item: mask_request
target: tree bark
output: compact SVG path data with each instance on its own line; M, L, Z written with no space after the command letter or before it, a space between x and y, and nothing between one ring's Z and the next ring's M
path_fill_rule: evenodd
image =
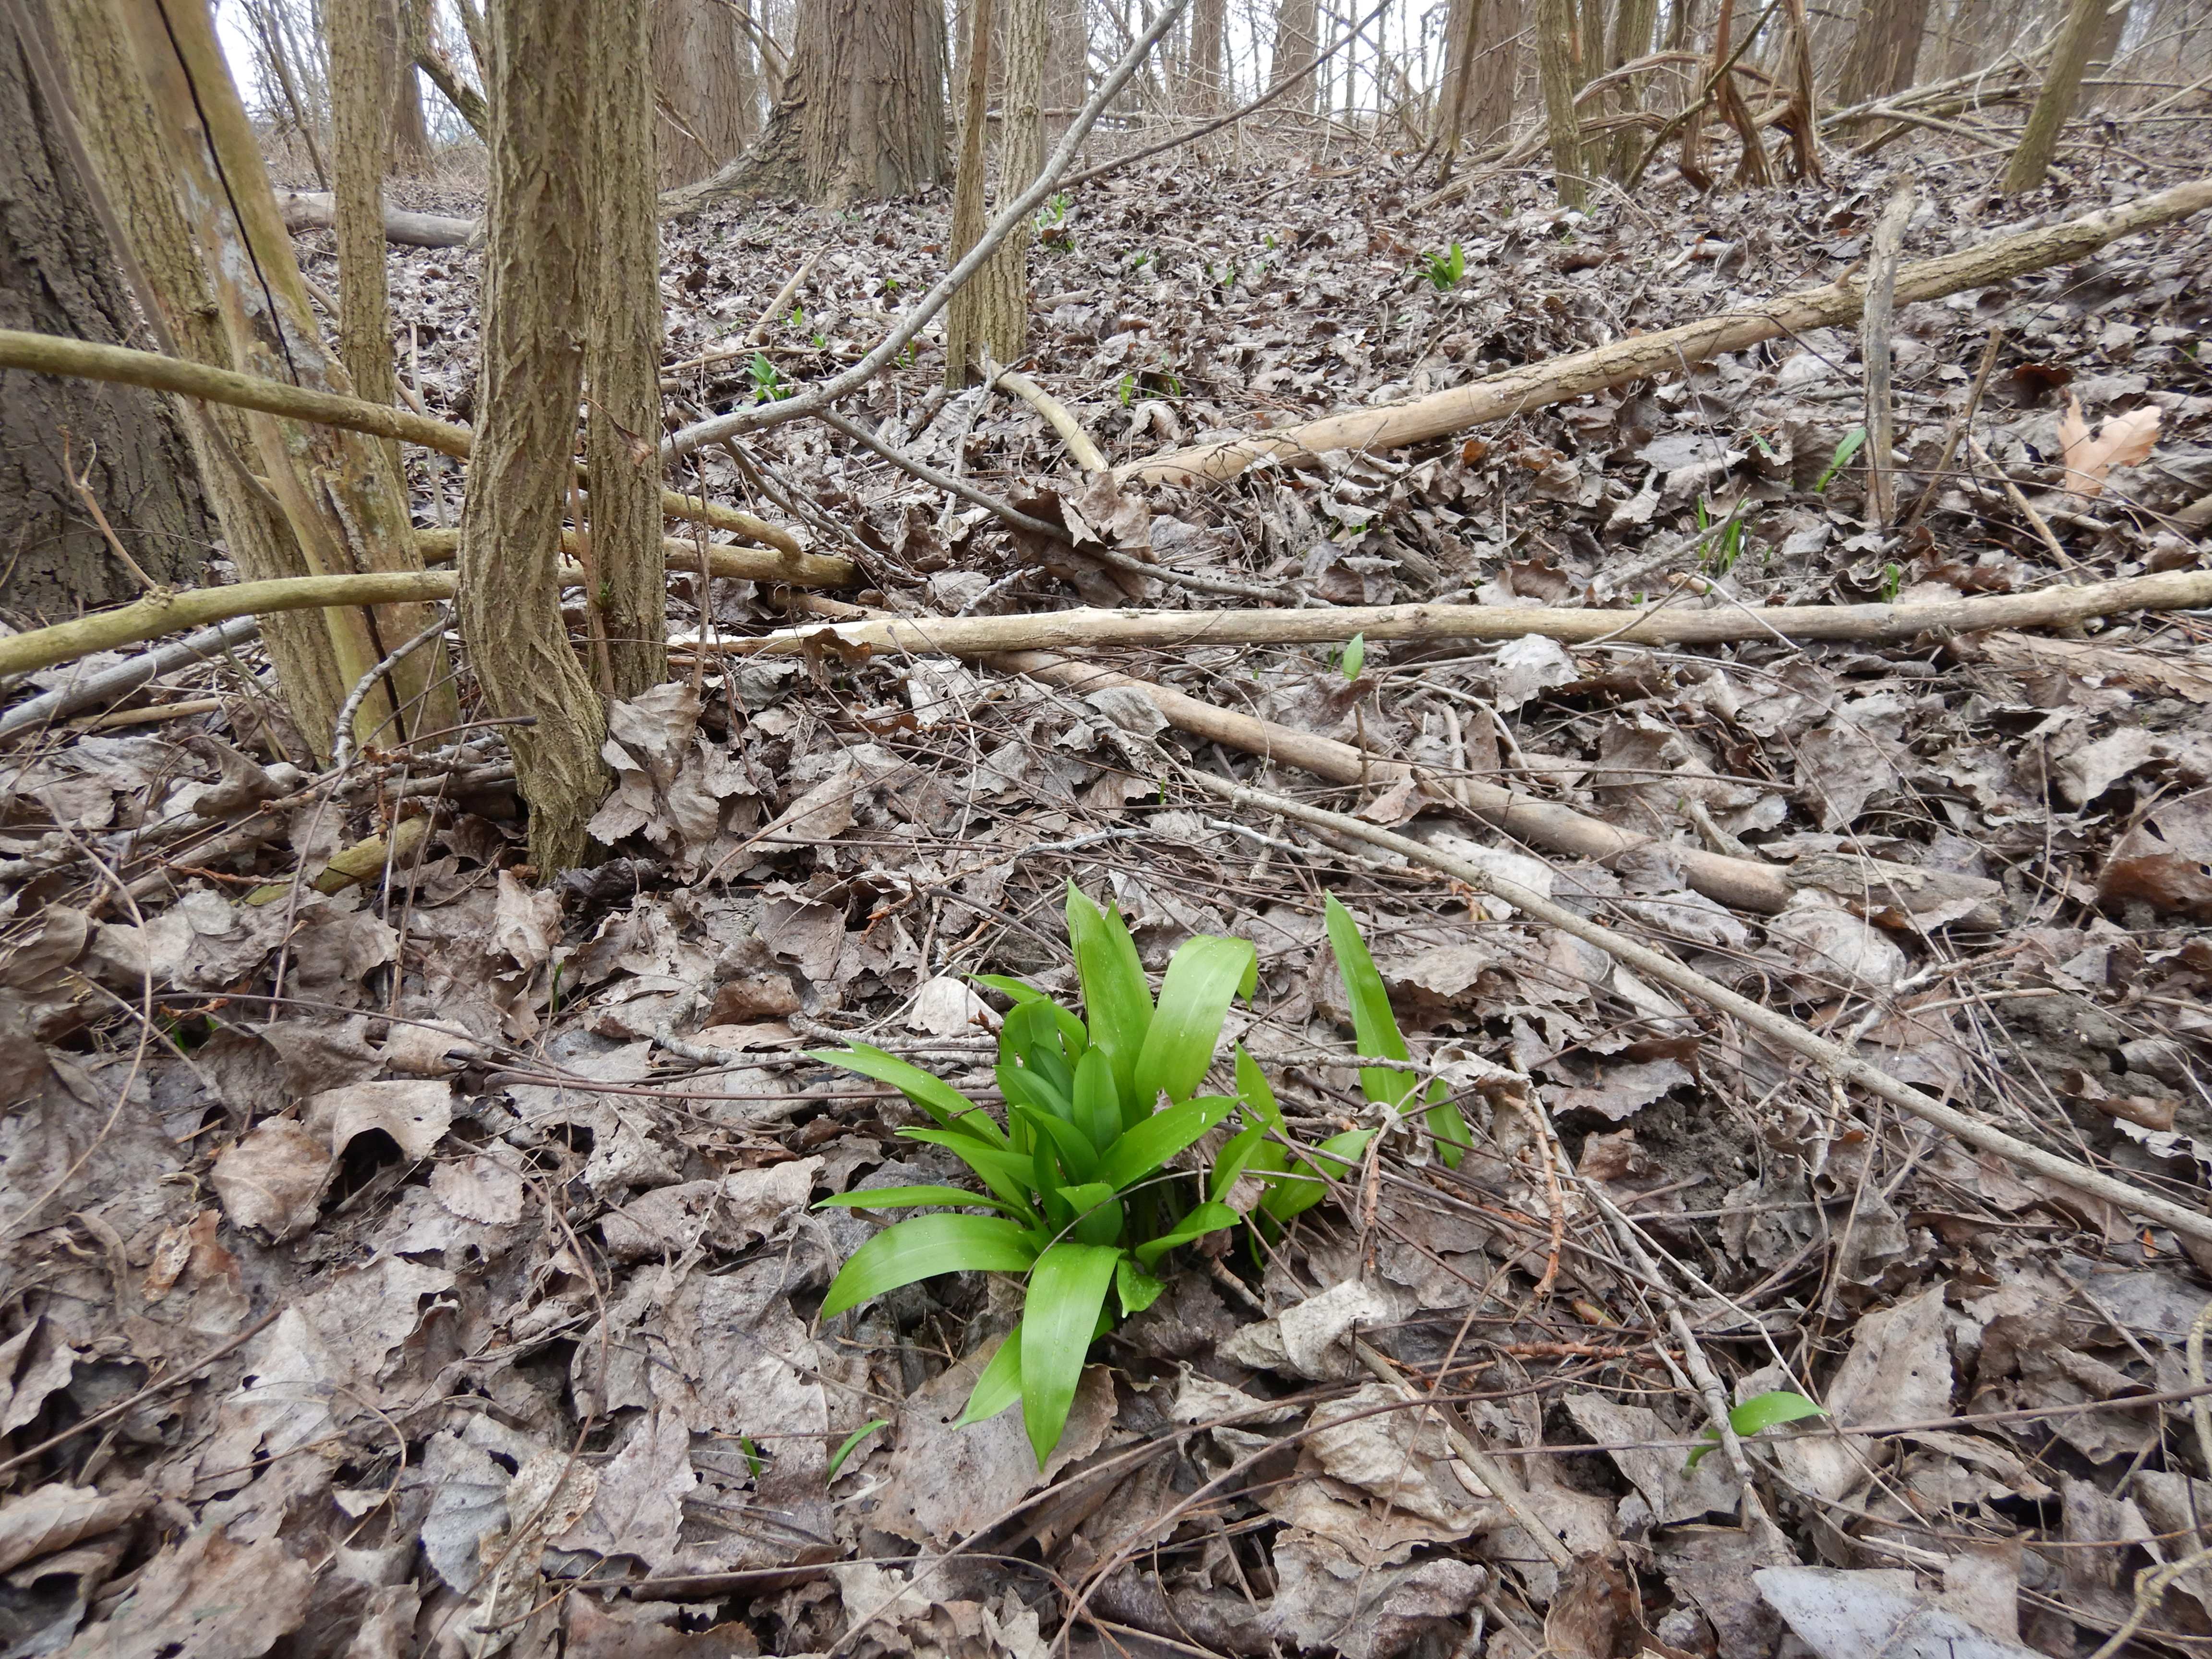
M143 586L112 550L74 486L84 477L125 553L156 583L189 581L198 570L215 533L191 454L174 410L135 392L0 373L0 604L22 617L52 617L137 598ZM133 328L131 307L105 231L80 175L64 123L34 78L33 58L41 43L21 40L0 8L0 325L121 344Z
M2002 185L2007 193L2019 193L2040 187L2057 149L2062 129L2075 110L2080 86L2106 9L2106 0L2070 0L2040 89Z
M205 7L191 0L123 0L118 9L153 112L166 141L180 204L200 245L234 364L247 372L349 396L353 387L342 366L325 352L252 126L238 97ZM248 421L263 470L313 573L420 570L404 487L386 446L359 434L255 416ZM356 741L391 741L415 730L449 729L459 720L456 694L442 647L410 656L358 705ZM342 678L349 689L392 647L420 633L432 618L423 605L398 605L371 611L329 613Z
M117 246L146 315L167 351L188 362L228 368L233 360L211 283L170 178L174 167L109 0L48 0L45 12L75 116L70 130L82 140ZM246 416L234 409L208 409L179 398L179 414L232 558L247 580L278 580L312 574L289 521L244 459L254 448ZM295 614L272 618L264 634L289 713L310 758L327 757L335 718L351 685L341 679L331 631L319 615Z
M1537 0L1536 27L1540 74L1557 196L1563 205L1579 210L1587 202L1587 185L1574 96L1577 88L1572 53L1575 29L1573 0Z
M394 173L416 174L428 170L432 154L419 83L407 41L407 26L402 9L410 0L374 0L379 74L385 86L386 166ZM333 52L333 106L341 96L335 69L335 22L330 24Z
M994 27L994 0L967 0L965 37L961 43L961 125L948 263L955 265L980 240L987 224L985 173L989 77ZM980 376L987 352L1003 362L1012 361L1005 349L1008 334L1024 332L1025 295L1010 288L1005 258L998 256L985 264L952 298L946 313L946 386L957 390ZM1012 270L1017 280L1023 267L1018 263Z
M1184 70L1182 106L1185 113L1205 118L1219 112L1223 84L1223 64L1226 29L1226 0L1195 0L1190 15L1189 52Z
M1088 42L1083 0L1048 0L1048 40L1042 104L1048 110L1069 112L1084 104L1089 92ZM1046 137L1056 144L1070 118L1062 113L1046 117Z
M489 84L493 117L487 242L482 282L482 343L475 446L460 524L459 611L464 638L490 713L536 720L509 732L520 785L529 808L532 861L547 877L576 864L586 853L587 825L610 778L599 751L605 734L605 714L571 647L556 596L562 503L571 485L574 432L586 331L585 278L594 260L586 159L578 156L579 140L593 134L594 73L586 16L610 0L584 0L556 12L532 0L493 0L489 21Z
M1317 0L1279 0L1270 66L1270 90L1279 86L1312 63L1319 52ZM1310 77L1281 98L1276 107L1309 115L1316 109L1314 81Z
M743 23L726 0L656 0L651 21L653 95L661 110L657 124L659 188L676 187L706 177L744 150L757 126L752 46Z
M1837 100L1844 106L1896 94L1912 85L1929 9L1929 0L1863 0L1856 24L1839 76Z
M945 179L945 44L942 7L934 0L800 0L790 71L757 145L699 184L665 193L662 210L682 214L728 196L798 196L830 207L914 196Z
M1656 0L1619 0L1611 45L1605 66L1608 73L1650 53L1656 14ZM1633 173L1642 157L1644 136L1634 128L1622 128L1612 138L1607 162L1608 176L1623 183ZM1638 111L1642 106L1646 76L1636 76L1613 89L1608 100L1614 112L1625 113Z
M1521 0L1454 0L1447 27L1447 64L1437 142L1440 155L1439 185L1448 179L1462 143L1481 146L1503 135L1512 120L1517 54L1515 41L1521 27Z
M398 382L389 329L382 191L385 166L386 117L392 107L396 54L386 51L382 32L389 0L325 0L331 72L335 226L339 264L339 353L356 395L374 403L397 403ZM399 476L397 442L388 446L394 476Z
M632 699L661 681L665 673L665 574L661 537L659 368L663 332L654 191L654 115L651 69L652 0L594 0L589 14L598 31L589 42L594 80L586 189L596 259L590 273L585 370L588 384L589 569L596 579L586 599L604 634L613 698Z

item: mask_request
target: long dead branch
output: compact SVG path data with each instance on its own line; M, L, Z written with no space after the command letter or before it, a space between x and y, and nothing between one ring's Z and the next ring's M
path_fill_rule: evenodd
M219 368L170 356L33 332L0 329L0 368L131 385L416 444L463 460L471 454L473 437L471 428L392 406ZM701 498L664 489L661 505L665 516L708 524L797 556L801 546L790 532L739 510L703 501Z
M394 244L428 248L441 248L468 246L481 229L479 221L410 211L386 204L383 210L385 240ZM335 198L331 192L277 191L278 207L288 230L331 229L335 219Z
M88 654L238 617L295 610L451 599L456 594L458 577L448 569L415 572L350 574L283 579L204 589L156 592L131 605L88 615L61 624L0 639L0 676L28 672ZM709 546L707 557L712 574L763 581L843 586L859 579L848 562L817 555L802 555L793 560L760 550ZM426 560L453 557L459 535L456 530L416 532L417 544ZM664 542L665 556L675 574L697 570L700 553L696 543L672 537ZM582 586L586 578L581 565L564 562L560 573L563 586ZM574 552L578 545L573 532L562 532L563 550Z
M1328 451L1376 449L1418 442L1585 394L1680 371L1684 367L1776 337L1848 321L1863 309L1863 282L1855 278L1779 297L1765 304L1517 368L1425 398L1335 415L1266 433L1191 447L1117 469L1118 479L1187 484L1224 480L1261 461L1296 462ZM2172 187L2121 206L1902 267L1895 290L1900 305L1935 299L2081 258L2115 240L2212 207L2212 178Z
M2136 611L2185 610L2212 606L2212 570L2189 570L2010 594L1917 603L1692 610L1663 604L1637 611L1425 605L1273 611L1146 611L1088 608L1005 617L875 618L789 628L760 638L725 640L716 647L726 653L783 654L802 651L827 630L842 645L969 656L1009 651L1206 645L1336 643L1363 634L1370 641L1504 641L1539 635L1571 644L1604 641L1641 645L1715 644L1754 639L1875 642L1984 629L2064 627L2094 617Z
M1819 1066L1838 1081L1855 1085L1970 1146L2000 1156L2017 1166L2201 1242L2212 1243L2212 1215L2160 1197L2014 1137L1914 1089L1788 1016L1729 989L1675 961L1481 866L1355 817L1192 771L1185 781L1231 802L1381 848L1514 906L1532 920L1591 943L1638 975L1689 995Z

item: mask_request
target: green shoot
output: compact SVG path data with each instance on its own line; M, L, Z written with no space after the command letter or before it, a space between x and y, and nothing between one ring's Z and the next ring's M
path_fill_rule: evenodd
M1823 493L1837 476L1847 466L1867 441L1864 428L1855 428L1839 441L1826 468L1820 476L1814 486L1814 493Z
M1801 1419L1827 1415L1825 1409L1806 1397L1791 1391L1779 1390L1760 1394L1735 1406L1728 1414L1731 1428L1739 1437L1748 1437L1774 1426ZM1719 1444L1717 1431L1708 1431L1705 1443L1691 1450L1686 1468L1693 1470L1702 1457Z

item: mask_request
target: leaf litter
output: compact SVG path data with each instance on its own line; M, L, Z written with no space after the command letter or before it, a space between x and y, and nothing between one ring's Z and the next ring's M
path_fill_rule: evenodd
M2179 1646L2212 1630L2190 1339L2212 1297L2193 1244L1887 1115L1513 908L1285 823L1233 818L1177 779L1194 766L1295 791L1310 781L1182 738L1137 693L1079 695L948 659L717 657L611 714L600 863L538 884L496 732L319 780L253 690L151 735L52 734L9 753L0 844L0 1651L90 1655L814 1653L1040 1659L1063 1639L1087 1653L1586 1654L2077 1654L2128 1620ZM2211 651L2200 618L2142 617L2067 634L1717 647L1189 648L1122 665L1188 693L1453 777L1491 778L1659 841L1608 865L1540 854L1416 787L1360 789L1353 804L1762 998L2017 1133L2199 1203L2211 1160ZM1866 521L1856 337L1828 329L1413 449L1261 469L1210 493L1079 479L1027 405L939 387L928 353L866 394L884 438L1068 527L1073 544L1033 543L805 423L701 459L692 479L863 561L871 605L911 615L1233 603L1097 554L1349 604L1826 603L1995 593L2195 561L2180 510L2212 488L2199 227L1896 316L1899 497L1927 510L1901 538ZM1115 459L1428 390L1840 274L1887 192L1880 174L1582 217L1510 178L1424 219L1414 173L1373 159L1351 180L1279 162L1133 173L1093 189L1033 257L1035 370ZM1013 1412L961 1429L959 1407L1018 1311L1003 1283L957 1275L819 1319L833 1274L887 1218L821 1198L963 1179L898 1096L805 1056L860 1037L994 1102L994 972L1074 994L1056 906L1067 880L1123 914L1148 971L1200 933L1251 939L1259 980L1231 1021L1307 1139L1370 1125L1323 896L1357 916L1419 1071L1444 1079L1473 1143L1455 1166L1417 1131L1395 1133L1271 1247L1228 1233L1175 1255L1161 1298L1101 1342L1042 1470ZM825 243L778 369L797 382L856 356L942 258L940 201L826 215L769 203L670 227L669 357L708 355ZM464 410L473 383L475 253L393 250L393 295L433 407ZM1692 890L1667 843L1749 854L1799 883L1780 915L1737 913ZM795 619L766 587L671 572L677 632L748 633ZM1969 245L2014 215L1970 164L1911 222L1913 257ZM1705 1455L1714 1411L1799 1393L1828 1413ZM2032 208L2055 216L2150 188L2162 169L2114 159ZM2006 345L1959 469L1933 473L1990 327ZM689 419L753 395L741 358L683 371L671 404ZM364 880L318 881L341 849L384 834L398 849ZM1863 857L1924 872L1925 894L1869 890ZM447 481L419 474L422 521L451 522ZM2136 1572L2175 1569L2146 1610Z

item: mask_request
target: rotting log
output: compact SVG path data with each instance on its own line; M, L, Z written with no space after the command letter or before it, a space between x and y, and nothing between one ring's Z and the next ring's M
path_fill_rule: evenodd
M2006 594L1907 604L1692 609L1666 603L1634 611L1434 605L1243 611L1134 611L1089 609L988 617L878 617L801 625L758 638L723 640L714 647L727 653L799 653L827 632L841 645L969 656L1005 651L1345 642L1358 634L1371 641L1504 641L1540 635L1574 646L1601 641L1652 646L1726 643L1750 640L1887 641L1996 629L2051 628L2135 611L2188 610L2212 606L2212 570L2195 569Z
M126 384L411 443L464 460L472 454L471 428L390 406L151 352L21 331L0 330L0 368ZM744 512L678 491L662 489L663 514L742 535L797 558L802 544L788 532Z
M385 204L382 214L384 240L396 245L435 249L469 246L480 236L480 221L411 211ZM294 233L333 228L336 208L332 192L277 191L278 205L287 228Z
M1333 415L1277 430L1187 447L1116 469L1116 480L1186 484L1224 480L1261 461L1297 462L1329 451L1380 449L1423 441L1586 394L1680 371L1685 367L1780 337L1850 321L1863 312L1864 282L1850 278L1705 319L1520 368L1424 398ZM2082 217L2036 228L1900 268L1895 283L1898 304L1910 304L1991 284L2084 257L2117 240L2179 220L2212 206L2212 179L2201 179Z

